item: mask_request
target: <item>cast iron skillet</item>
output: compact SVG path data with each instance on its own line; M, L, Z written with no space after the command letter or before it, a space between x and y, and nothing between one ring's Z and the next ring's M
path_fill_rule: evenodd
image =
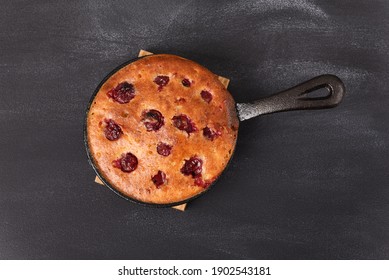
M242 121L258 116L277 112L297 110L307 110L331 108L337 106L341 101L345 93L345 88L343 83L336 75L325 74L313 78L289 89L249 103L236 103L238 119ZM126 200L148 206L159 207L170 207L186 203L198 197L206 192L216 183L218 178L204 191L188 199L177 202L165 204L147 203L128 196L115 189L103 175L99 170L95 161L91 154L87 138L87 119L90 108L96 95L99 91L102 85L115 73L127 65L145 57L140 57L128 61L119 66L109 73L100 83L95 90L89 102L86 112L84 124L84 142L90 164L95 171L97 175L104 184L115 193ZM309 97L309 93L323 88L327 89L328 94L320 97ZM233 155L232 151L229 161L230 162Z

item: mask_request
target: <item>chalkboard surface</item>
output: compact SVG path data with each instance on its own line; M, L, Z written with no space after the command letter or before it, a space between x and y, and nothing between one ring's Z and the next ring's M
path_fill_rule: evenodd
M389 259L389 253L389 16L389 1L307 1L158 1L2 1L0 12L0 180L0 259L298 259ZM185 212L169 209L148 208L125 201L107 189L93 182L95 174L88 164L83 141L83 119L88 100L101 79L119 64L138 55L139 48L156 53L173 53L196 61L218 74L232 79L229 88L237 102L248 102L282 90L320 74L331 73L339 76L345 82L347 94L340 106L330 110L285 112L252 119L241 124L237 149L231 164L213 189L205 195L191 203Z

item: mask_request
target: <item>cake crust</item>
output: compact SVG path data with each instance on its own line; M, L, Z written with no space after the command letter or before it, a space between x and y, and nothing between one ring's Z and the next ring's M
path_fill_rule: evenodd
M172 204L187 200L205 191L221 174L231 157L236 144L239 123L236 112L234 100L215 74L195 62L173 55L162 54L143 57L123 67L109 77L100 88L92 101L87 117L87 140L91 158L100 174L109 185L124 195L141 202L157 204ZM120 168L120 159L129 153L137 157L136 168ZM184 168L192 157L201 160L200 172L187 172ZM127 84L127 96L115 100L111 91L123 83ZM163 120L158 123L153 119L155 110L162 115ZM169 152L165 150L161 153L161 143L171 148ZM183 116L187 117L193 126L188 125ZM107 127L117 129L106 133Z

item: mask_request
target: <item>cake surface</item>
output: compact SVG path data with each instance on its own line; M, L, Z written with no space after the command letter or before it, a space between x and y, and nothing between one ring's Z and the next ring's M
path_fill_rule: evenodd
M239 123L236 112L234 100L215 74L194 62L177 56L162 54L143 57L123 67L106 80L95 96L87 115L87 139L91 157L101 176L115 189L124 195L142 202L160 204L167 204L180 202L197 195L204 191L215 181L225 168L235 148Z

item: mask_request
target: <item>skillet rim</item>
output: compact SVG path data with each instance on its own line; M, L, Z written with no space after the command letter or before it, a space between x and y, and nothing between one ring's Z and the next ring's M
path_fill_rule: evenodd
M86 109L85 113L83 131L83 139L86 150L87 155L89 164L91 165L97 176L103 183L106 187L112 191L117 195L122 198L128 201L145 206L156 208L166 208L184 204L196 199L201 196L205 193L209 191L217 182L221 176L226 170L228 168L235 153L236 148L238 140L239 130L236 131L236 137L235 144L231 153L228 161L226 165L222 171L212 183L206 188L201 192L193 196L181 201L169 203L161 203L163 204L146 202L136 199L125 194L116 189L102 174L99 169L95 160L93 157L89 147L88 138L88 130L87 126L89 113L90 109L95 97L105 82L114 74L124 67L134 62L149 56L159 55L161 54L152 54L144 56L130 59L116 67L105 76L98 85L91 96ZM236 103L234 99L230 93L229 93L234 101L235 105L235 112L238 117L238 113L236 109ZM239 117L237 122L240 122Z

